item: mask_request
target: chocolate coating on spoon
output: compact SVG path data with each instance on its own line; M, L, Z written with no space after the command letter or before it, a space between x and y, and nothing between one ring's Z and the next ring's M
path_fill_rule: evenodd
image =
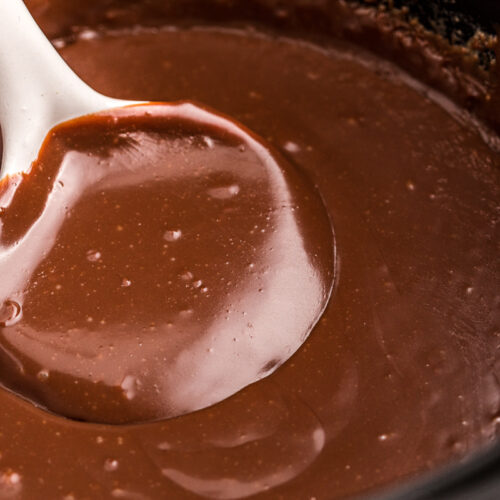
M54 128L29 176L8 180L1 186L0 203L4 208L0 237L0 273L5 276L0 285L2 309L0 320L0 379L3 385L55 413L86 421L117 424L157 420L184 414L219 402L245 386L273 372L299 348L324 310L330 295L334 274L333 232L320 196L304 175L262 141L232 121L189 103L173 105L137 106L77 119Z

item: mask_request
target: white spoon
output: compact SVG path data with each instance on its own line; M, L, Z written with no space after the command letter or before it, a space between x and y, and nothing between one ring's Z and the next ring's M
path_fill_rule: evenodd
M151 155L127 156L128 150L117 147L105 168L99 168L94 156L74 150L65 153L49 184L50 193L43 201L43 211L20 225L22 232L14 242L0 240L0 306L5 308L0 331L0 383L62 416L109 424L136 423L174 417L213 405L273 372L302 345L326 307L333 287L334 271L333 233L328 215L319 194L293 166L264 142L231 119L189 103L165 106L164 115L180 117L189 125L213 135L204 146L192 140L188 127L185 136L166 135L164 141L148 142L147 134L137 135ZM165 238L161 234L144 252L138 244L132 262L148 262L148 267L136 267L130 283L149 280L147 285L133 286L126 297L100 269L92 270L78 240L70 238L77 271L81 278L64 278L65 268L55 276L60 279L87 286L97 277L99 285L92 293L112 294L109 302L99 299L99 314L110 320L107 329L78 323L88 317L86 306L63 310L43 288L36 289L37 271L50 257L65 224L77 224L69 212L79 203L81 192L94 193L90 186L107 189L98 174L109 175L109 191L117 187L112 175L132 184L148 178L147 168L166 170L160 179L165 193L150 206L162 210L171 203L177 213L184 213L185 235L168 250L178 252L180 263L168 266L162 252ZM21 0L0 0L0 122L3 132L3 162L0 178L28 171L49 131L63 121L141 102L110 99L92 90L72 72L41 32ZM210 302L201 301L193 284L187 284L179 271L190 269L201 276L211 266L218 266L210 279ZM239 200L201 198L212 179L228 179L237 184ZM123 268L119 239L110 233L110 243L97 239L116 270ZM155 285L175 277L179 292L170 303L169 291L157 292ZM136 157L140 159L136 170L124 168L123 164ZM136 213L149 224L149 204ZM132 231L123 241L142 241L141 233ZM213 215L199 217L204 200ZM39 368L51 373L49 380L40 380ZM251 220L248 231L238 232L236 227ZM37 315L44 315L44 322L29 323ZM314 236L304 223L313 219ZM143 304L158 294L154 307ZM43 286L52 287L55 283L42 277ZM89 221L89 231L95 231L95 221ZM182 187L183 198L174 201ZM263 227L255 237L252 228ZM14 203L16 216L22 211ZM131 275L116 271L118 277ZM204 158L201 177L200 158Z
M37 157L45 136L56 124L81 116L119 107L142 103L138 101L128 101L110 98L95 91L82 81L66 64L34 21L22 0L0 0L0 124L2 129L3 151L0 178L28 171L32 163Z

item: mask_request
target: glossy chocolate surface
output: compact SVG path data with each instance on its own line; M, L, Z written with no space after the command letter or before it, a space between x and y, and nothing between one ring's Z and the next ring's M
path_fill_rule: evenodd
M308 176L321 194L334 225L339 267L336 286L329 306L303 346L274 373L212 407L180 417L148 424L107 426L78 422L55 416L7 391L0 392L0 466L2 491L14 498L206 498L336 499L388 485L455 460L493 440L497 436L500 406L498 259L499 156L450 102L387 64L349 46L339 44L326 48L256 33L207 29L134 31L100 35L90 32L61 51L78 73L100 91L122 98L169 100L194 99L234 117L270 143ZM89 233L84 250L96 249Z
M0 380L4 385L58 414L89 422L132 423L169 418L212 405L276 370L302 344L325 308L333 285L334 253L332 229L322 201L310 183L288 161L232 121L187 103L175 105L140 105L75 120L53 129L29 175L6 180L0 187L0 204L3 208L0 241L0 295L3 306L0 321Z

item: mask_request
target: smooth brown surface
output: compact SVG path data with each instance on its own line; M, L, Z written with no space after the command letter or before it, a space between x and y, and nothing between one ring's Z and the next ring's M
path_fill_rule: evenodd
M324 51L307 44L255 35L202 29L98 36L88 32L82 40L62 50L70 64L96 89L121 98L165 100L195 99L231 115L268 140L308 174L321 193L334 223L340 268L336 290L324 316L296 355L271 375L213 407L175 419L145 425L107 426L79 423L55 417L7 392L0 393L1 485L6 496L25 498L200 498L240 498L258 493L258 498L334 499L394 482L465 455L496 437L500 406L498 243L499 155L487 146L478 133L457 120L458 112L445 100L413 82L392 68L343 45Z
M131 106L101 115L85 117L54 128L30 174L0 183L0 203L3 207L0 241L0 300L5 318L0 318L0 383L60 415L87 421L113 424L142 422L179 416L218 402L276 370L305 340L326 306L334 282L334 251L331 225L320 197L308 180L285 159L233 122L191 104Z

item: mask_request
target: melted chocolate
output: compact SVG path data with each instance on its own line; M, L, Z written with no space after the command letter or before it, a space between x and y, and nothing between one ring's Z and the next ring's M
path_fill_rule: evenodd
M340 271L332 301L304 345L274 373L210 408L165 421L131 426L112 426L81 423L54 416L7 391L0 392L1 484L5 493L22 498L211 498L333 499L362 493L455 460L493 440L497 434L500 401L498 243L499 157L447 100L388 65L340 43L326 50L304 43L249 33L201 30L118 33L100 36L90 32L61 51L71 65L98 90L122 98L162 100L197 99L243 122L305 171L319 190L335 227ZM131 292L135 280L118 272L116 288L123 277L132 282L119 293ZM78 248L99 251L89 235ZM161 230L184 229L178 224Z
M0 324L0 379L4 385L59 414L87 421L110 423L129 423L173 417L211 405L277 369L303 343L325 307L332 287L334 258L331 225L318 194L290 163L233 122L189 104L137 106L72 121L53 130L29 176L5 180L0 203L3 211L0 238L0 273L4 278L0 286L5 318Z

